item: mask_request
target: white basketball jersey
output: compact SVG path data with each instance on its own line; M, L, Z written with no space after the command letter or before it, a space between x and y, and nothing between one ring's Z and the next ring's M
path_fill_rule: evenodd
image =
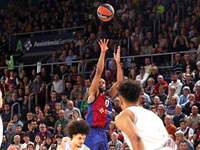
M168 134L164 126L162 121L157 115L152 112L141 107L131 106L133 107L126 108L131 111L135 114L135 119L134 124L138 132L140 137L142 138L145 148L145 150L153 150L162 148L164 146L165 142L168 138ZM133 150L131 143L125 133L122 132L126 141L129 146L131 150Z
M70 145L70 140L69 142L65 142L64 145L64 150L73 150ZM86 146L83 144L81 148L77 149L80 150L86 150Z
M0 115L0 149L1 147L3 135L3 123Z

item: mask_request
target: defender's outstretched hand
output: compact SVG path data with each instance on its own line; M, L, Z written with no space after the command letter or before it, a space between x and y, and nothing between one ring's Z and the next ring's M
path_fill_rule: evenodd
M106 52L108 49L107 45L109 41L109 39L105 40L107 39L102 40L104 41L100 40L100 42L98 42L101 48L101 52Z
M117 54L113 53L115 61L117 62L115 63L120 63L120 46L118 46L117 53L115 53Z

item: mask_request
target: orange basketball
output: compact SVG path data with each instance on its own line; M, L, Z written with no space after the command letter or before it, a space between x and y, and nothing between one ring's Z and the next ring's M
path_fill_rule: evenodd
M109 21L113 18L114 14L114 10L112 6L109 4L103 4L99 6L97 10L97 16L98 16L100 20L105 21Z

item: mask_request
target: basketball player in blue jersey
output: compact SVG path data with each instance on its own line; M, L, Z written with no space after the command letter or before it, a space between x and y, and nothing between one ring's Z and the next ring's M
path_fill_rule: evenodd
M87 136L85 141L84 144L90 148L92 150L108 150L108 144L107 137L105 131L105 130L109 125L111 121L112 117L112 104L111 99L117 94L117 90L116 88L118 85L122 80L122 70L120 64L120 48L118 45L117 54L113 54L117 65L117 81L111 88L107 93L108 93L106 96L104 92L106 88L105 82L101 77L104 67L105 56L106 52L108 49L107 45L109 40L100 40L99 44L101 48L101 52L100 57L98 61L96 72L88 93L89 94L88 101L88 115L86 121L90 126L91 127L91 131L89 135Z

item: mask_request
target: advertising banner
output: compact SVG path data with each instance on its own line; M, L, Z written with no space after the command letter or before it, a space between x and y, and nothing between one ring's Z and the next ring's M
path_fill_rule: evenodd
M49 51L56 50L62 47L66 43L73 42L71 41L76 42L77 38L77 36L73 36L73 33L66 33L68 34L64 34L46 35L38 36L22 38L11 38L10 41L10 50L14 53L20 53L24 50L25 50L29 53Z

